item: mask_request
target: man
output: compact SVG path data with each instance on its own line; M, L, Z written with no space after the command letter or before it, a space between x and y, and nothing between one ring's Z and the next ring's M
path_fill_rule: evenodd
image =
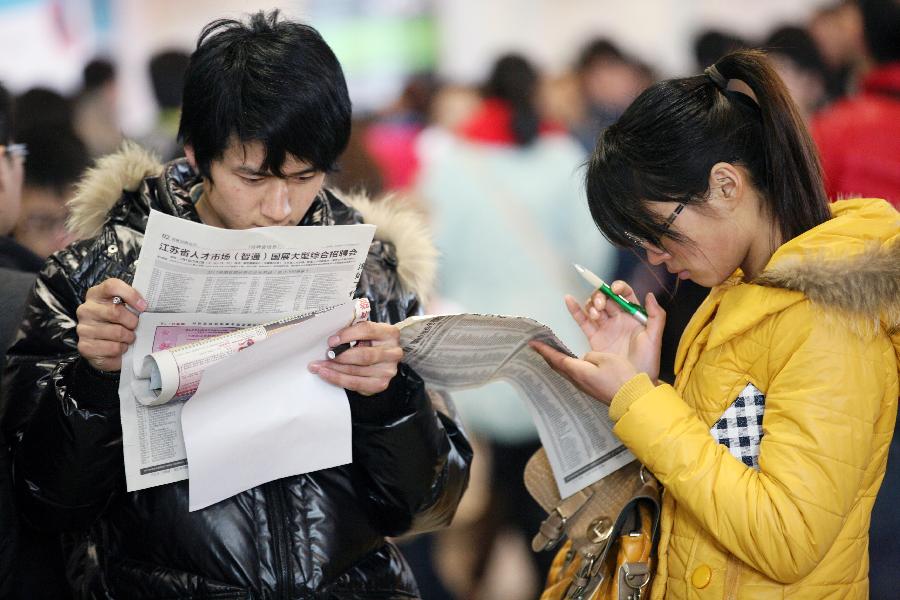
M838 102L815 117L811 129L820 152L827 190L830 198L858 196L885 198L900 210L900 32L900 0L863 0L858 3L862 16L864 39L874 66L863 78L857 95Z
M25 176L20 215L12 234L16 241L44 260L51 254L68 246L74 239L66 226L68 215L67 202L73 198L76 184L90 163L87 150L83 142L73 132L38 128L20 132L19 139L28 145L29 161Z
M18 271L37 272L43 264L42 259L12 239L10 235L19 218L22 202L22 189L24 177L24 153L19 146L12 145L12 104L10 96L4 87L0 84L0 267Z
M417 588L401 555L384 537L448 524L466 485L471 449L453 419L433 409L419 376L403 363L394 322L420 310L415 289L430 278L432 249L414 220L400 209L359 203L361 212L344 203L322 185L349 137L350 105L342 71L333 53L315 30L272 14L255 13L246 24L228 19L213 22L203 30L187 71L179 135L188 156L161 167L134 146L101 161L85 181L73 207L73 225L85 238L52 257L40 276L26 322L9 356L5 430L17 439L14 461L21 510L34 522L64 533L70 581L80 597L128 598L418 598ZM331 345L354 340L363 342L334 359L308 365L313 372L347 390L353 425L353 464L265 483L200 511L189 512L187 481L126 494L117 389L121 355L133 339L138 317L111 299L118 295L139 311L147 306L130 282L150 207L183 218L229 229L279 225L325 226L366 221L379 226L356 293L371 300L373 320L341 330Z

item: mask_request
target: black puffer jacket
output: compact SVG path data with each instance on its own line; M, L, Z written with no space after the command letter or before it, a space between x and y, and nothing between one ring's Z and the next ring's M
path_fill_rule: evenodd
M142 152L133 148L101 162L82 189L74 220L80 229L99 233L55 255L42 272L18 338L9 354L6 375L3 428L14 442L16 481L21 511L36 526L60 531L69 557L68 576L79 596L124 599L163 598L354 598L405 599L418 597L416 586L399 552L384 537L448 524L466 485L472 450L454 420L433 407L418 375L403 365L387 391L369 399L349 392L353 425L353 464L270 482L199 511L189 513L187 481L130 493L125 493L117 378L102 375L77 356L74 313L90 287L112 276L130 281L150 208L197 221L190 193L199 180L184 160L167 164L163 176ZM419 310L413 277L434 258L432 246L421 240L405 212L374 204L366 206L378 213L371 220L324 190L300 224L310 226L370 222L379 226L357 292L372 300L374 320L395 322ZM109 193L121 196L110 209Z

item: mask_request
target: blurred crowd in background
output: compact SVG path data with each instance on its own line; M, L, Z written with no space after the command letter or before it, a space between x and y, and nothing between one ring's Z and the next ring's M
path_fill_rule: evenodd
M578 333L561 302L563 293L585 296L591 291L576 279L569 263L583 263L606 279L629 279L641 298L650 290L664 301L669 314L661 378L671 380L675 347L681 330L706 291L688 282L677 283L664 269L652 269L630 253L613 249L594 228L584 198L581 168L601 131L621 115L634 98L661 76L657 66L638 59L625 44L608 36L584 41L579 55L565 72L543 73L523 52L485 58L488 76L480 85L450 80L433 71L409 72L400 95L385 107L357 112L351 142L330 185L348 191L361 187L374 194L401 194L430 217L442 256L440 282L429 312L486 312L525 315L549 324L574 351L581 352ZM863 18L854 1L822 3L804 22L776 24L762 37L750 40L726 29L704 31L691 40L697 73L726 53L741 48L766 48L820 145L830 197L862 194L887 198L900 209L900 63L897 56L875 56L867 50ZM402 543L426 599L511 600L534 598L553 553L533 554L528 544L543 516L520 482L524 464L540 443L527 409L504 383L458 396L457 404L478 446L471 485L451 529ZM114 56L98 56L83 67L81 89L69 96L41 86L9 94L13 110L12 140L27 146L19 215L4 233L26 250L11 257L5 240L0 260L36 272L46 257L73 241L66 228L67 205L82 174L100 157L116 150L123 141L119 87L121 72ZM158 108L153 128L133 138L168 161L182 155L176 138L182 78L192 48L159 50L145 68ZM875 127L883 129L877 152L862 149L854 137L858 116L852 103L869 94L892 106L893 123L880 112Z

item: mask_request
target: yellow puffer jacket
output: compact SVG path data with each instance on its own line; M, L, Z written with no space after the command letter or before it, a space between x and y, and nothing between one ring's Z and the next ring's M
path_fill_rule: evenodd
M678 599L816 599L868 598L868 532L871 508L884 475L888 449L898 411L898 361L900 357L900 215L884 201L856 199L833 204L833 219L780 246L759 278L743 284L739 274L713 289L683 334L676 361L676 386L653 386L645 374L633 378L615 397L609 414L616 420L615 434L665 485L658 567L651 598ZM757 463L745 464L712 436L711 429L747 388L757 395L754 404L764 404Z

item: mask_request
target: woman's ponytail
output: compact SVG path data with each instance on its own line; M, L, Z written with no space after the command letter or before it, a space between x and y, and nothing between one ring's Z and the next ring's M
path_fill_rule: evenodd
M800 114L786 87L761 51L747 51L731 53L715 63L714 68L726 81L739 80L752 90L761 115L765 181L761 183L765 189L768 203L781 228L782 240L786 241L830 218L827 198L824 187L821 167L814 143ZM727 94L737 93L730 90Z

